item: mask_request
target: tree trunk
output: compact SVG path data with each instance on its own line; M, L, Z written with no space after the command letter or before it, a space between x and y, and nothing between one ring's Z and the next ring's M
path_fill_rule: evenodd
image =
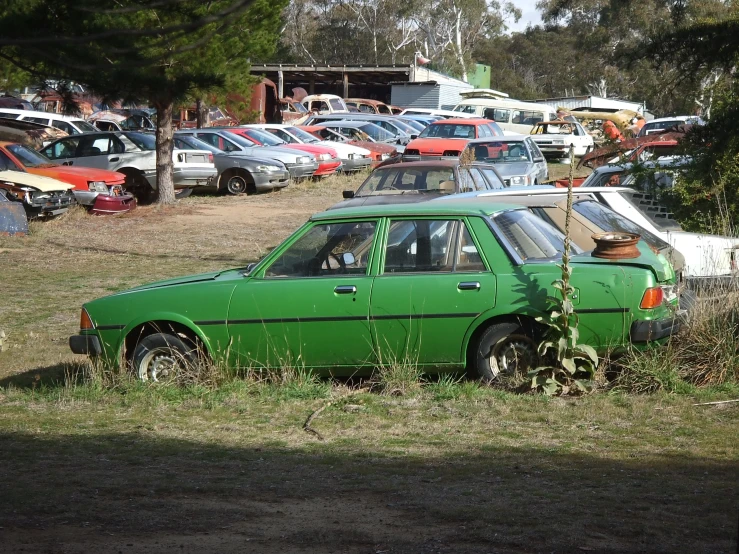
M199 130L205 126L205 108L203 105L202 101L199 97L196 101L196 111L197 115L196 120L196 126Z
M155 105L157 112L156 135L156 161L157 179L160 205L169 205L175 203L175 195L173 177L173 129L172 125L173 105L173 101L169 100Z

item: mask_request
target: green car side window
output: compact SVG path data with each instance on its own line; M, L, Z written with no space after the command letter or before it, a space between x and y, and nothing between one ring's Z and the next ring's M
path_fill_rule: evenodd
M452 272L454 260L452 254L453 242L457 221L451 220L425 220L391 220L386 248L384 273Z
M314 225L275 260L265 272L265 278L287 278L332 276L345 274L350 275L363 275L367 273L369 255L371 251L377 225L375 221L365 221L361 222L346 222Z
M454 271L459 272L477 272L486 271L486 269L479 252L466 226L461 224L461 230L456 251L456 257Z

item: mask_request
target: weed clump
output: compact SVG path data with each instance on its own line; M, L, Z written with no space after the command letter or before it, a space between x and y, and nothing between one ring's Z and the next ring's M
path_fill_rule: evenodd
M679 393L692 391L695 387L711 387L739 383L739 300L736 293L725 293L697 301L694 308L685 320L680 332L664 347L651 348L645 351L630 350L619 362L618 373L613 384L614 388L634 393L650 393L660 391Z

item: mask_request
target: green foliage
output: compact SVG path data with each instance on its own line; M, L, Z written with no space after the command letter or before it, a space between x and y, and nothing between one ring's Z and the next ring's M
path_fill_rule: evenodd
M539 322L547 326L544 340L539 347L539 352L543 359L552 362L529 371L532 389L540 389L548 395L589 392L593 386L593 380L598 364L598 355L591 346L579 343L578 317L574 310L571 298L576 290L568 283L573 269L569 265L569 256L564 254L560 267L562 271L562 278L553 282L552 286L558 291L560 296L548 296L548 300L554 308L548 317L536 318Z
M718 94L710 121L704 126L695 126L683 141L683 150L693 158L693 162L687 169L683 178L678 180L674 190L665 192L662 199L671 209L686 230L704 232L715 232L723 234L735 234L735 224L739 219L739 136L736 132L736 123L739 119L739 84L735 83L731 88Z

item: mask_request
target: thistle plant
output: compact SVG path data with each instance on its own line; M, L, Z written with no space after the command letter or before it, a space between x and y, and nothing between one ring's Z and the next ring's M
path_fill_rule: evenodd
M529 371L532 389L541 390L547 395L568 394L574 389L579 392L587 392L591 390L598 362L598 355L591 346L579 343L578 318L572 301L575 290L570 283L572 272L570 261L571 242L570 233L570 225L573 197L574 148L570 146L570 164L565 225L565 237L561 263L557 265L561 270L561 278L554 281L551 286L556 290L555 296L548 295L547 300L551 306L551 313L546 317L538 317L538 321L546 326L547 330L538 350L542 360L550 362Z

